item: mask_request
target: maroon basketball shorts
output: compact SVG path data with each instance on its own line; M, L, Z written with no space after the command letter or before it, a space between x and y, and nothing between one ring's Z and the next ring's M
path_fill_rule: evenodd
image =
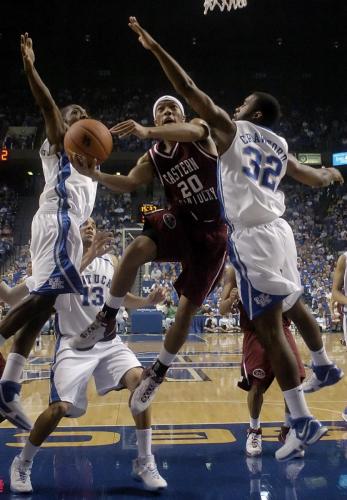
M156 243L158 250L156 261L161 262L182 262L182 271L174 285L178 294L183 295L198 307L202 305L206 297L214 288L221 277L223 270L226 255L227 233L225 224L220 220L213 220L209 222L195 222L190 218L182 216L178 217L171 210L158 210L146 216L143 234L149 237Z
M262 385L265 386L265 391L271 384L275 377L270 362L264 349L259 342L254 332L248 330L244 332L243 347L243 356L241 370L242 380L239 384L239 387L245 390L249 390L252 384ZM300 377L303 381L305 377L305 369L292 334L288 326L283 325L284 332L297 361Z

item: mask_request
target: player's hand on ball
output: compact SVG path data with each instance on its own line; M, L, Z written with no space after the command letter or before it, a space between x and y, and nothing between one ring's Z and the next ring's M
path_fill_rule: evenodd
M127 120L114 126L110 130L111 134L116 135L121 138L132 134L136 136L141 139L146 139L148 136L148 128L141 125L133 120Z
M95 159L91 160L81 155L72 152L68 154L70 162L73 166L80 174L93 178L96 172L96 170L97 160Z
M164 288L162 287L157 287L148 295L147 300L148 305L153 305L153 306L160 303L164 301L166 297L165 294Z
M141 27L136 18L137 17L131 17L130 16L128 25L139 37L139 41L143 46L144 48L148 50L152 50L157 44L157 43L148 32Z
M25 72L32 70L34 65L35 59L35 55L33 49L33 45L32 40L29 36L28 33L23 34L25 35L21 35L21 51L23 60L24 68Z

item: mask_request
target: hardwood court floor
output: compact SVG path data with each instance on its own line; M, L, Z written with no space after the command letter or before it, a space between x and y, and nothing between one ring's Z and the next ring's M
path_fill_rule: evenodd
M237 387L237 382L240 376L240 367L242 343L242 334L206 334L202 336L192 335L177 357L172 369L168 372L168 381L163 384L153 405L153 422L157 424L214 423L248 422L248 414L246 400L246 393ZM49 390L48 372L53 354L53 337L42 336L42 349L37 349L26 368L27 374L31 379L23 385L22 396L23 403L29 415L34 419L47 405ZM69 425L132 425L132 419L128 409L128 391L114 392L102 397L97 396L92 380L89 386L89 410L84 417L77 419L68 419ZM347 377L338 384L307 396L308 403L312 411L321 420L340 419L341 411L347 403ZM153 335L143 336L131 335L122 339L137 353L141 363L148 364L154 359L160 348L162 337ZM283 402L278 386L275 381L266 394L262 414L262 422L280 421L283 417ZM339 344L340 334L328 334L324 336L328 352L338 365L347 372L346 363L346 348ZM309 364L310 360L309 354L300 336L295 336L305 364ZM307 375L311 371L307 367Z
M283 415L283 402L276 381L266 394L262 413L264 448L263 457L255 459L245 458L244 448L248 417L245 392L236 387L240 371L242 336L235 334L207 334L202 336L191 335L175 362L153 405L154 447L160 472L168 479L169 489L161 495L166 498L200 499L243 499L254 498L271 500L291 498L312 499L317 495L323 498L347 498L347 427L341 418L341 411L347 404L347 377L338 384L307 396L312 413L329 425L329 434L319 443L307 451L305 460L293 461L287 464L278 464L272 456L278 445L276 434ZM33 475L34 499L59 498L139 498L153 495L143 491L142 484L136 489L130 477L131 460L136 454L135 436L132 419L128 407L128 393L123 391L98 397L92 382L88 388L89 406L86 415L78 419L63 419L56 433L47 443L35 462ZM49 394L49 369L53 351L53 338L42 336L42 346L32 355L26 368L27 382L23 385L22 398L25 409L33 420L46 408ZM3 489L2 498L19 498L8 495L8 467L26 435L5 422L0 425L3 449L0 459L0 495ZM124 338L144 364L149 364L160 350L162 336L134 336ZM328 333L325 337L328 352L338 365L346 371L346 349L339 344L340 335ZM304 361L309 363L309 355L300 337L296 337Z

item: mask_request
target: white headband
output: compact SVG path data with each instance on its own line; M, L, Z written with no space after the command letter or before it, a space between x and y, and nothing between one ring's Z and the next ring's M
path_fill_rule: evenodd
M179 108L181 111L183 116L185 116L184 108L182 104L178 99L173 96L167 95L161 97L154 103L153 110L153 116L155 120L156 114L156 110L159 104L163 101L171 101L175 103Z

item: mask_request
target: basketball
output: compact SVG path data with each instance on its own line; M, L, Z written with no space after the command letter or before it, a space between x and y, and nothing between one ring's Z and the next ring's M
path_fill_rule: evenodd
M89 159L96 159L100 162L104 162L110 155L113 147L112 135L105 125L99 121L92 119L84 119L76 122L69 128L65 135L64 142L64 148L67 153L74 153L82 155Z

